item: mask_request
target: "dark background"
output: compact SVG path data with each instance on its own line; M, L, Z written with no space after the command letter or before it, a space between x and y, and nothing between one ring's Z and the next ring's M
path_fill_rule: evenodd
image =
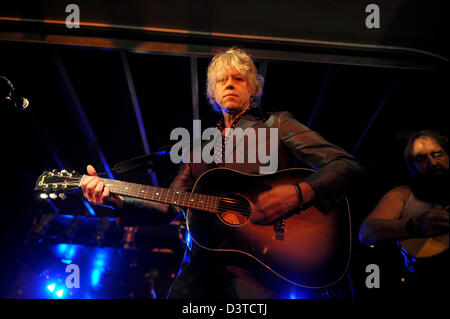
M99 27L85 26L77 30L42 22L43 18L65 21L64 5L51 1L35 1L32 5L20 1L0 6L0 17L20 17L22 21L0 20L0 74L8 78L20 93L30 101L30 107L21 112L10 105L1 105L2 174L1 239L1 297L6 298L51 298L45 288L52 279L60 282L65 275L60 262L74 246L70 260L89 268L90 288L66 298L151 298L153 288L158 298L164 297L181 261L184 245L178 224L136 228L135 248L123 248L123 239L128 230L115 225L110 208L98 206L87 207L77 190L64 201L58 199L51 203L41 199L32 189L43 169L66 169L84 173L88 163L103 171L117 163L145 153L134 111L123 62L128 61L150 151L155 151L170 143L169 134L174 127L184 127L192 131L193 108L192 103L191 61L195 58L198 75L198 109L203 129L214 124L218 118L205 97L206 68L214 50L238 44L254 53L257 67L265 71L265 83L261 106L264 111L289 111L300 121L359 158L367 169L367 179L350 197L353 233L352 258L349 270L355 298L390 297L401 287L402 257L395 246L371 248L363 246L357 238L360 224L384 193L394 186L407 182L408 175L403 160L403 146L411 132L421 129L435 129L448 135L448 52L443 45L448 22L443 16L448 5L441 1L432 2L380 1L382 29L369 31L364 25L364 4L361 0L338 8L334 1L298 2L281 1L277 6L245 2L237 12L230 7L208 2L133 2L111 4L107 2L79 2L82 21L111 24ZM157 158L154 170L159 185L168 187L178 168L166 158ZM381 272L381 289L370 290L365 287L365 266L373 263L379 265ZM114 178L147 184L155 183L145 167L119 175L114 173ZM253 40L235 34L352 43L351 46L276 40L272 38ZM139 50L138 44L147 42L171 45L182 44L182 50ZM174 34L129 28L145 26L194 30L189 34ZM102 222L109 225L101 248L92 240ZM50 43L48 35L79 36L82 40ZM107 46L82 45L85 37L111 40ZM54 217L40 235L35 231L44 216ZM72 238L65 233L76 220L77 228ZM213 32L233 33L233 37L216 36ZM102 274L98 283L95 278L95 268ZM364 44L379 46L361 49ZM404 48L394 50L385 46ZM20 35L13 41L12 34Z

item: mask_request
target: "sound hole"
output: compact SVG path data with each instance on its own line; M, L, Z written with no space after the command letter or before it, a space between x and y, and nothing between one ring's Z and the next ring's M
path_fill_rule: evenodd
M239 225L243 224L247 221L251 211L250 203L243 197L239 195L235 194L229 194L224 196L219 203L219 218L225 223L231 225Z

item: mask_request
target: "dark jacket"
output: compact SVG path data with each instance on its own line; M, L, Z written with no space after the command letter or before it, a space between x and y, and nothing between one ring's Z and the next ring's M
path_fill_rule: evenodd
M358 160L341 148L328 142L316 132L294 119L291 113L285 112L266 113L254 111L244 114L238 121L236 127L244 129L254 127L258 141L258 128L278 128L278 170L285 169L292 166L293 156L297 157L306 167L316 169L315 173L311 175L304 181L309 183L315 193L318 204L324 211L328 211L351 187L354 183L358 182L363 175L363 168ZM191 190L198 177L209 169L217 167L216 163L208 164L200 163L194 164L182 164L177 175L170 187L187 191ZM234 169L245 173L258 174L261 164L257 159L256 163L223 163L223 167ZM266 150L269 150L270 140L268 132L266 136ZM234 151L238 147L239 141L234 146Z
M239 129L254 128L258 139L258 128L278 128L278 170L291 167L295 156L306 167L315 169L314 173L307 177L304 181L310 184L316 195L316 206L324 211L328 210L352 188L363 176L363 168L358 160L341 148L328 142L318 134L299 122L288 112L263 113L258 110L251 110L241 116L236 125ZM233 268L235 273L230 275L230 268L212 261L194 256L187 250L179 274L173 285L169 296L175 298L189 298L216 297L220 298L239 297L247 293L244 288L244 292L240 292L232 278L243 278L245 283L252 275L238 268ZM170 187L186 191L192 190L196 180L206 171L219 165L215 163L186 163L181 165L178 173ZM147 214L139 214L140 202L127 198L122 213L122 224L146 224L162 221L157 213ZM246 173L259 174L261 164L257 156L256 163L248 163L246 153L244 163L223 163L218 166L230 168ZM254 295L250 292L250 296L261 297L274 297L263 287ZM266 132L265 141L267 151L270 146L270 135ZM245 142L241 140L234 144L233 155L241 142ZM260 286L255 283L252 287ZM250 286L245 284L240 287Z

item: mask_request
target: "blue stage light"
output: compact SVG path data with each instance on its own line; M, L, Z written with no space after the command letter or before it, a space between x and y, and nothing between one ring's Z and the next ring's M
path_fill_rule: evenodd
M76 250L76 246L74 245L70 245L70 247L68 251L65 256L65 259L71 259L75 254Z
M55 284L51 284L47 286L47 289L52 292L53 292L55 288Z
M57 248L58 253L63 254L64 254L64 253L66 250L68 246L67 244L61 243L63 244L59 244L58 243Z
M191 237L189 232L186 232L186 243L188 248L191 249L192 247L192 242Z
M83 201L84 205L90 214L90 215L94 216L96 215L94 210L92 206L90 205L88 201L84 200Z
M105 264L105 260L107 256L106 255L105 251L104 251L100 248L101 249L100 251L96 253L94 261L94 266L97 267L103 267Z
M308 294L308 292L304 291L303 291L300 289L294 289L296 290L291 290L288 298L286 299L309 299Z
M60 257L62 262L66 263L68 263L62 260L70 261L68 260L73 261L73 257L74 257L78 249L79 245L61 243L61 244L56 245L56 254Z
M101 274L101 270L98 268L94 268L91 275L91 285L94 286L94 287L98 285L100 280Z
M104 268L106 265L107 251L104 250L104 248L98 248L93 261L93 267L91 275L91 285L94 287L98 286L99 283L103 272L104 272Z
M62 289L59 290L54 293L60 298L63 296L64 290Z

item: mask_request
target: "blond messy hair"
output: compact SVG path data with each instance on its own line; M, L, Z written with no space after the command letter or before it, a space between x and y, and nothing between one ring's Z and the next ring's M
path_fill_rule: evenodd
M256 107L255 103L256 99L260 98L262 94L262 89L264 81L263 77L259 75L252 59L250 55L246 53L243 49L237 46L230 47L231 48L216 54L211 61L208 67L207 76L207 95L209 102L214 108L217 111L221 111L215 99L215 86L217 79L223 78L225 74L230 68L234 68L236 70L248 81L251 92L251 103L250 107Z

